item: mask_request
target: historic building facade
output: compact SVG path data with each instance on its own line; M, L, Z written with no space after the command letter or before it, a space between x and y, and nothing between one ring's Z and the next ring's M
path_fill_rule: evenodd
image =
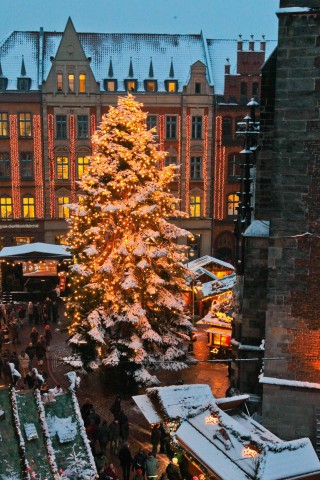
M212 254L232 262L234 257L233 221L238 198L236 194L240 143L235 137L235 121L246 114L246 103L253 96L258 99L260 88L260 68L275 42L251 42L206 39L203 35L111 34L77 33L70 18L64 32L13 32L0 46L0 236L3 245L13 245L29 241L62 242L67 229L68 210L65 205L76 200L79 193L77 183L88 166L89 157L92 152L90 138L110 105L116 105L118 96L131 91L148 113L147 124L149 128L155 127L160 148L168 152L166 163L175 163L178 167L176 180L172 186L173 193L181 199L181 209L189 212L190 218L179 222L192 232L195 239L191 243L191 251L195 257L206 254Z

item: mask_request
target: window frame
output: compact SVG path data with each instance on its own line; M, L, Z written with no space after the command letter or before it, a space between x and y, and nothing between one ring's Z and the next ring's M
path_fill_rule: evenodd
M80 180L81 180L82 176L86 173L86 167L88 168L90 163L89 158L88 156L77 156L76 163L76 171L77 179ZM89 161L85 162L81 163L80 164L79 159L83 159L83 160L87 159ZM80 175L80 170L82 170L81 174Z
M198 115L193 115L191 121L191 139L194 140L200 140L202 139L203 121L203 117Z
M67 156L61 155L57 155L55 160L56 162L56 180L61 181L71 180L70 179L70 166L69 157ZM65 177L65 172L67 172L67 174ZM61 162L58 160L61 159Z
M68 119L67 115L62 114L58 114L55 116L56 132L56 139L59 140L64 140L68 138Z
M57 72L56 76L57 86L57 92L61 93L62 91L63 93L63 73L61 72ZM58 78L61 77L61 79Z
M228 139L228 140L232 139L233 133L233 126L232 117L230 116L224 116L222 119L222 140L224 140Z
M33 220L36 218L35 215L35 197L29 194L25 194L22 198L22 218L25 220ZM26 215L25 211L28 211L29 215ZM28 200L28 203L25 203L26 200ZM30 215L30 211L31 209L31 213Z
M201 93L202 88L200 87L202 87L202 83L200 82L195 82L195 90L194 90L196 95L200 95L202 92Z
M166 140L177 140L177 131L178 123L177 119L178 119L177 115L166 115L165 119L166 121ZM174 122L173 120L174 118Z
M70 218L70 210L69 208L64 206L66 203L70 203L70 197L68 196L57 196L57 209L58 217L59 219L63 219Z
M23 180L32 180L34 177L34 163L33 153L31 152L20 152L20 159L19 157L20 163L20 178ZM28 166L30 169L30 175L23 174L24 169L28 170ZM30 156L30 158L26 157ZM31 169L30 167L31 164Z
M88 139L89 137L89 119L88 115L86 115L80 114L82 115L77 115L77 138L80 139ZM81 132L81 128L82 130L84 123L86 126L86 131L85 133ZM85 122L82 120L86 119L86 121Z
M157 133L158 127L158 115L150 114L147 115L146 124L147 130L152 130L150 129L155 128Z
M165 157L165 161L164 163L165 167L169 166L170 165L175 165L176 167L178 160L178 159L177 155L169 155ZM171 160L174 159L174 161Z
M75 74L73 73L68 73L68 92L71 93L75 93L76 90L75 85Z
M17 82L17 90L20 92L26 92L30 91L31 83L31 79L26 77L18 77Z
M19 135L20 138L32 138L32 133L33 135L32 128L32 113L30 112L19 112L18 115ZM24 118L21 116L27 116L28 114L31 118Z
M0 196L0 219L5 220L9 220L13 219L13 206L12 197L9 195L5 194ZM2 200L8 200L9 198L10 202L7 202L3 203ZM3 217L3 211L7 212L6 213ZM8 215L8 211L10 212Z
M118 81L115 79L104 79L104 90L107 92L113 93L117 91L118 87ZM109 84L113 84L114 88L112 89L109 88Z
M9 116L8 112L0 112L0 137L3 138L8 138L10 134L9 131ZM2 116L6 116L6 119L2 118ZM5 131L6 131L6 133L2 133Z
M0 164L4 166L4 170L3 168L4 173L5 174L1 175L1 167L0 170L0 179L11 179L11 166L10 153L8 152L0 152ZM5 155L8 158L4 158Z
M177 93L178 91L178 81L176 80L165 80L165 88L168 94L169 93Z
M239 195L235 192L232 192L227 195L227 215L228 217L232 217L234 218L237 214L238 213L236 208L238 207L240 199ZM232 212L232 213L229 212L233 211Z
M78 74L79 93L86 93L87 91L87 81L86 74L83 72L82 72ZM80 77L84 77L84 79L82 78Z
M200 218L202 215L202 196L198 194L194 195L190 195L189 206L189 217L192 218ZM194 199L194 201L191 200ZM193 208L194 210L194 211L192 210Z
M149 93L156 93L158 90L158 84L157 80L148 79L144 81L144 87L146 92ZM153 89L149 87L153 86Z
M197 155L195 156L191 156L190 159L190 180L202 180L202 157L201 155Z
M138 81L135 79L127 79L125 80L124 81L125 87L125 91L130 92L137 92L138 88ZM135 87L129 89L129 85L131 84Z

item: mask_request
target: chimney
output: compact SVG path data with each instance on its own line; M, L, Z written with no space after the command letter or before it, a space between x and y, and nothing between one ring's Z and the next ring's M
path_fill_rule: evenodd
M262 38L260 44L260 50L265 52L266 46L265 35L262 35Z
M250 34L251 40L249 42L249 51L254 51L254 44L253 37L255 36L251 35Z
M242 35L239 35L238 44L237 42L237 47L238 51L242 51L243 48Z
M225 70L225 75L229 75L230 73L230 65L229 58L226 59Z

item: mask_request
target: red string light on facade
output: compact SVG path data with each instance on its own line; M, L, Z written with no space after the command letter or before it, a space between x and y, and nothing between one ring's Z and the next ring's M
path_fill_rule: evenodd
M177 164L178 168L176 174L177 172L178 178L178 193L180 200L181 198L181 162L182 164L181 157L181 118L182 117L178 116L178 138L177 157Z
M223 159L222 136L222 116L217 116L216 119L215 145L215 154L214 177L214 218L221 220L223 217L223 200L222 195L223 191L222 178L222 171L223 167L222 163Z
M71 191L71 202L76 202L76 159L75 136L75 114L74 116L73 114L69 116L69 128L70 150L70 171Z
M35 198L36 218L44 218L44 186L43 175L42 152L42 146L41 123L41 119L40 115L33 115L33 133L34 153L35 193Z
M91 144L92 154L94 154L94 146L92 140L93 134L95 133L96 129L96 117L93 113L91 116L90 114L90 130Z
M56 207L55 196L55 173L54 150L54 117L52 114L48 114L48 148L49 170L49 186L50 208L50 214L51 218L55 218Z
M203 216L206 217L207 213L207 201L208 187L209 189L208 182L208 117L206 114L204 117L204 143L203 164L203 192L204 190L203 197Z
M185 210L189 215L190 193L190 146L191 124L191 119L190 115L187 115L186 120L186 154L185 163L186 161L185 168L186 172L185 185Z
M20 167L19 163L18 140L18 126L17 115L10 115L10 152L11 164L12 186L12 192L13 214L13 218L21 218L21 209L20 178Z
M160 151L164 151L164 115L159 115L158 133L159 137L159 147ZM162 159L159 166L161 170L164 166L164 159Z

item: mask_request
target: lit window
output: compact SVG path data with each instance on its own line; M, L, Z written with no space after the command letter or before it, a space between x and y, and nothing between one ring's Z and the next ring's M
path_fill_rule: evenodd
M132 91L136 91L137 89L137 81L135 80L125 80L126 91L130 92Z
M32 135L31 117L31 113L19 113L19 135L22 137L31 137Z
M67 137L67 116L65 115L57 115L56 118L56 138L59 139L66 139Z
M74 92L75 90L75 75L73 74L69 74L68 77L68 86L69 92Z
M70 198L68 197L58 197L57 201L58 203L58 218L69 218L70 214L69 208L65 206L65 205L70 203Z
M115 92L117 89L117 80L109 80L105 79L104 82L104 87L105 91L110 92Z
M148 131L149 130L153 128L157 128L157 115L148 115L147 118L146 123Z
M171 139L176 139L177 129L177 117L175 116L167 116L166 119L166 139L170 140Z
M199 196L190 196L190 217L200 217L201 215L201 197Z
M13 214L12 203L12 198L9 196L3 196L1 197L0 198L0 215L1 219L11 219Z
M57 90L58 92L62 92L63 90L63 75L62 73L58 73L57 76Z
M20 174L22 179L28 179L33 178L33 154L24 152L20 154Z
M238 195L233 193L234 194L229 194L227 200L227 210L228 216L233 216L237 215L237 209L239 202L239 197Z
M68 157L67 157L60 156L56 158L56 165L57 179L60 180L68 180L69 178L69 161Z
M80 179L82 178L82 175L87 173L88 171L89 162L89 158L85 156L86 157L78 157L77 160L77 178Z
M80 74L79 77L79 92L81 93L85 93L86 91L86 75L84 74Z
M192 156L190 160L190 179L194 180L198 180L201 179L202 162L202 158L199 156Z
M145 88L146 92L150 92L153 93L157 91L157 81L155 80L146 80L145 83Z
M192 125L191 138L194 139L201 139L202 137L202 117L200 116L192 116Z
M7 137L9 134L8 113L0 113L0 137Z
M55 236L55 244L62 245L68 245L66 235L59 235Z
M177 157L175 156L167 156L165 159L165 166L173 165L177 165Z
M16 245L21 245L28 244L34 241L34 237L30 237L26 236L22 237L19 236L15 237L14 238Z
M178 82L175 80L166 80L165 83L165 87L167 92L170 93L174 93L178 91Z
M10 171L11 173L10 164L10 157L9 153L0 153L0 178L4 179L5 178L10 178Z
M23 214L23 218L26 219L34 219L35 217L35 201L34 197L30 196L24 196L22 200Z
M88 116L86 115L78 115L77 118L77 126L78 138L88 138L89 134L88 121Z

